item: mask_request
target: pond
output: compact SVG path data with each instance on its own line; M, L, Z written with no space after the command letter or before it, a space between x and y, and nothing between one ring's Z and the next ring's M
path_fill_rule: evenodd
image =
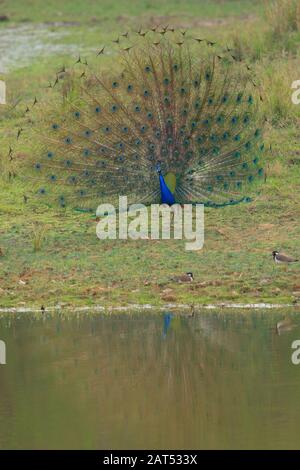
M0 73L7 73L14 69L26 66L35 60L47 57L51 55L56 55L69 54L78 55L79 49L75 44L63 44L68 35L66 28L58 27L53 27L43 24L34 25L28 24L22 24L0 28Z
M104 315L96 314L29 314L3 315L0 319L0 338L6 345L6 365L0 365L0 449L162 449L299 448L300 400L300 367L292 363L292 343L300 337L300 322L296 311L288 312L253 311L243 312L200 312L193 315L165 313L141 313Z

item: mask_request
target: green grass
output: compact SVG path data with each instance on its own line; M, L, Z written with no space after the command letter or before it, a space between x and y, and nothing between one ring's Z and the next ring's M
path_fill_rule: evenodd
M286 270L273 264L271 254L274 248L299 256L300 174L299 132L300 108L290 102L290 83L300 77L299 56L299 35L297 31L288 31L279 38L271 40L272 25L267 23L261 13L261 2L235 1L145 2L64 2L50 1L42 5L39 1L25 2L10 0L1 3L1 14L8 14L13 22L75 21L79 24L67 28L68 34L61 40L67 44L79 44L78 50L93 48L106 43L128 27L156 23L191 26L193 34L203 34L231 45L252 64L263 87L264 99L262 111L268 120L265 137L267 146L272 146L266 161L267 180L253 203L217 210L205 210L205 244L203 250L196 252L185 252L183 241L99 241L95 236L96 221L91 215L67 211L63 213L37 205L30 198L25 205L23 195L30 193L30 187L16 178L9 181L7 167L7 150L22 120L18 107L12 111L0 108L0 131L4 133L0 154L0 254L0 306L15 306L66 303L72 305L126 305L132 303L150 303L154 305L169 303L266 302L285 303L300 299L300 266L296 264ZM10 103L22 96L21 110L37 95L44 92L44 87L63 63L72 63L74 59L67 56L54 57L46 54L43 58L6 76ZM186 271L193 271L196 283L189 285L174 284L169 278ZM250 21L244 21L244 15L255 15ZM216 19L225 17L226 21L220 26ZM205 18L211 18L211 23L202 23ZM111 65L109 57L105 66ZM30 149L25 146L24 155ZM53 26L59 29L65 26Z
M17 22L27 21L38 22L75 22L80 23L84 22L113 20L121 21L123 17L135 17L137 22L144 15L154 15L158 17L167 16L178 16L183 13L184 15L192 17L195 16L204 18L215 17L233 16L245 14L252 14L261 10L261 2L257 0L255 1L245 0L243 1L231 0L224 1L220 0L190 0L186 1L182 0L121 0L118 2L113 2L109 0L89 0L83 1L65 0L63 3L56 0L50 0L46 2L42 2L39 0L4 0L1 4L1 10L4 14L8 15L11 20Z

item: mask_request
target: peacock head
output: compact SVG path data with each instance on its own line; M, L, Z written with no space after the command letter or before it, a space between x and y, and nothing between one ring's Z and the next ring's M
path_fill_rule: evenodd
M191 277L189 278L193 281L194 280L193 273L192 272L188 272L185 274L189 277Z
M274 260L275 258L279 253L278 251L277 251L273 251L272 253Z

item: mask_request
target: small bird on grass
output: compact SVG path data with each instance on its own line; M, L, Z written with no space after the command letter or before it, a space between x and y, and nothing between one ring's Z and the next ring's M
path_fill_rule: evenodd
M180 283L185 283L192 282L194 281L194 277L192 272L188 272L182 275L173 277L172 280L173 281Z
M273 251L272 254L274 261L278 264L289 263L298 262L299 260L292 257L288 256L284 254L281 254L277 251Z

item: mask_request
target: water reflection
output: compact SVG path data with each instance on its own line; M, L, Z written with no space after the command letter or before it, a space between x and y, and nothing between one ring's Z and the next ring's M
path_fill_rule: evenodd
M143 314L100 316L73 315L4 317L0 319L0 336L7 344L7 366L0 366L0 448L206 448L299 448L298 425L300 414L299 398L300 368L291 364L291 342L300 338L300 328L296 313L288 316L282 313L203 313L192 316L166 312L162 315ZM276 325L284 319L290 319L294 327L278 335Z

